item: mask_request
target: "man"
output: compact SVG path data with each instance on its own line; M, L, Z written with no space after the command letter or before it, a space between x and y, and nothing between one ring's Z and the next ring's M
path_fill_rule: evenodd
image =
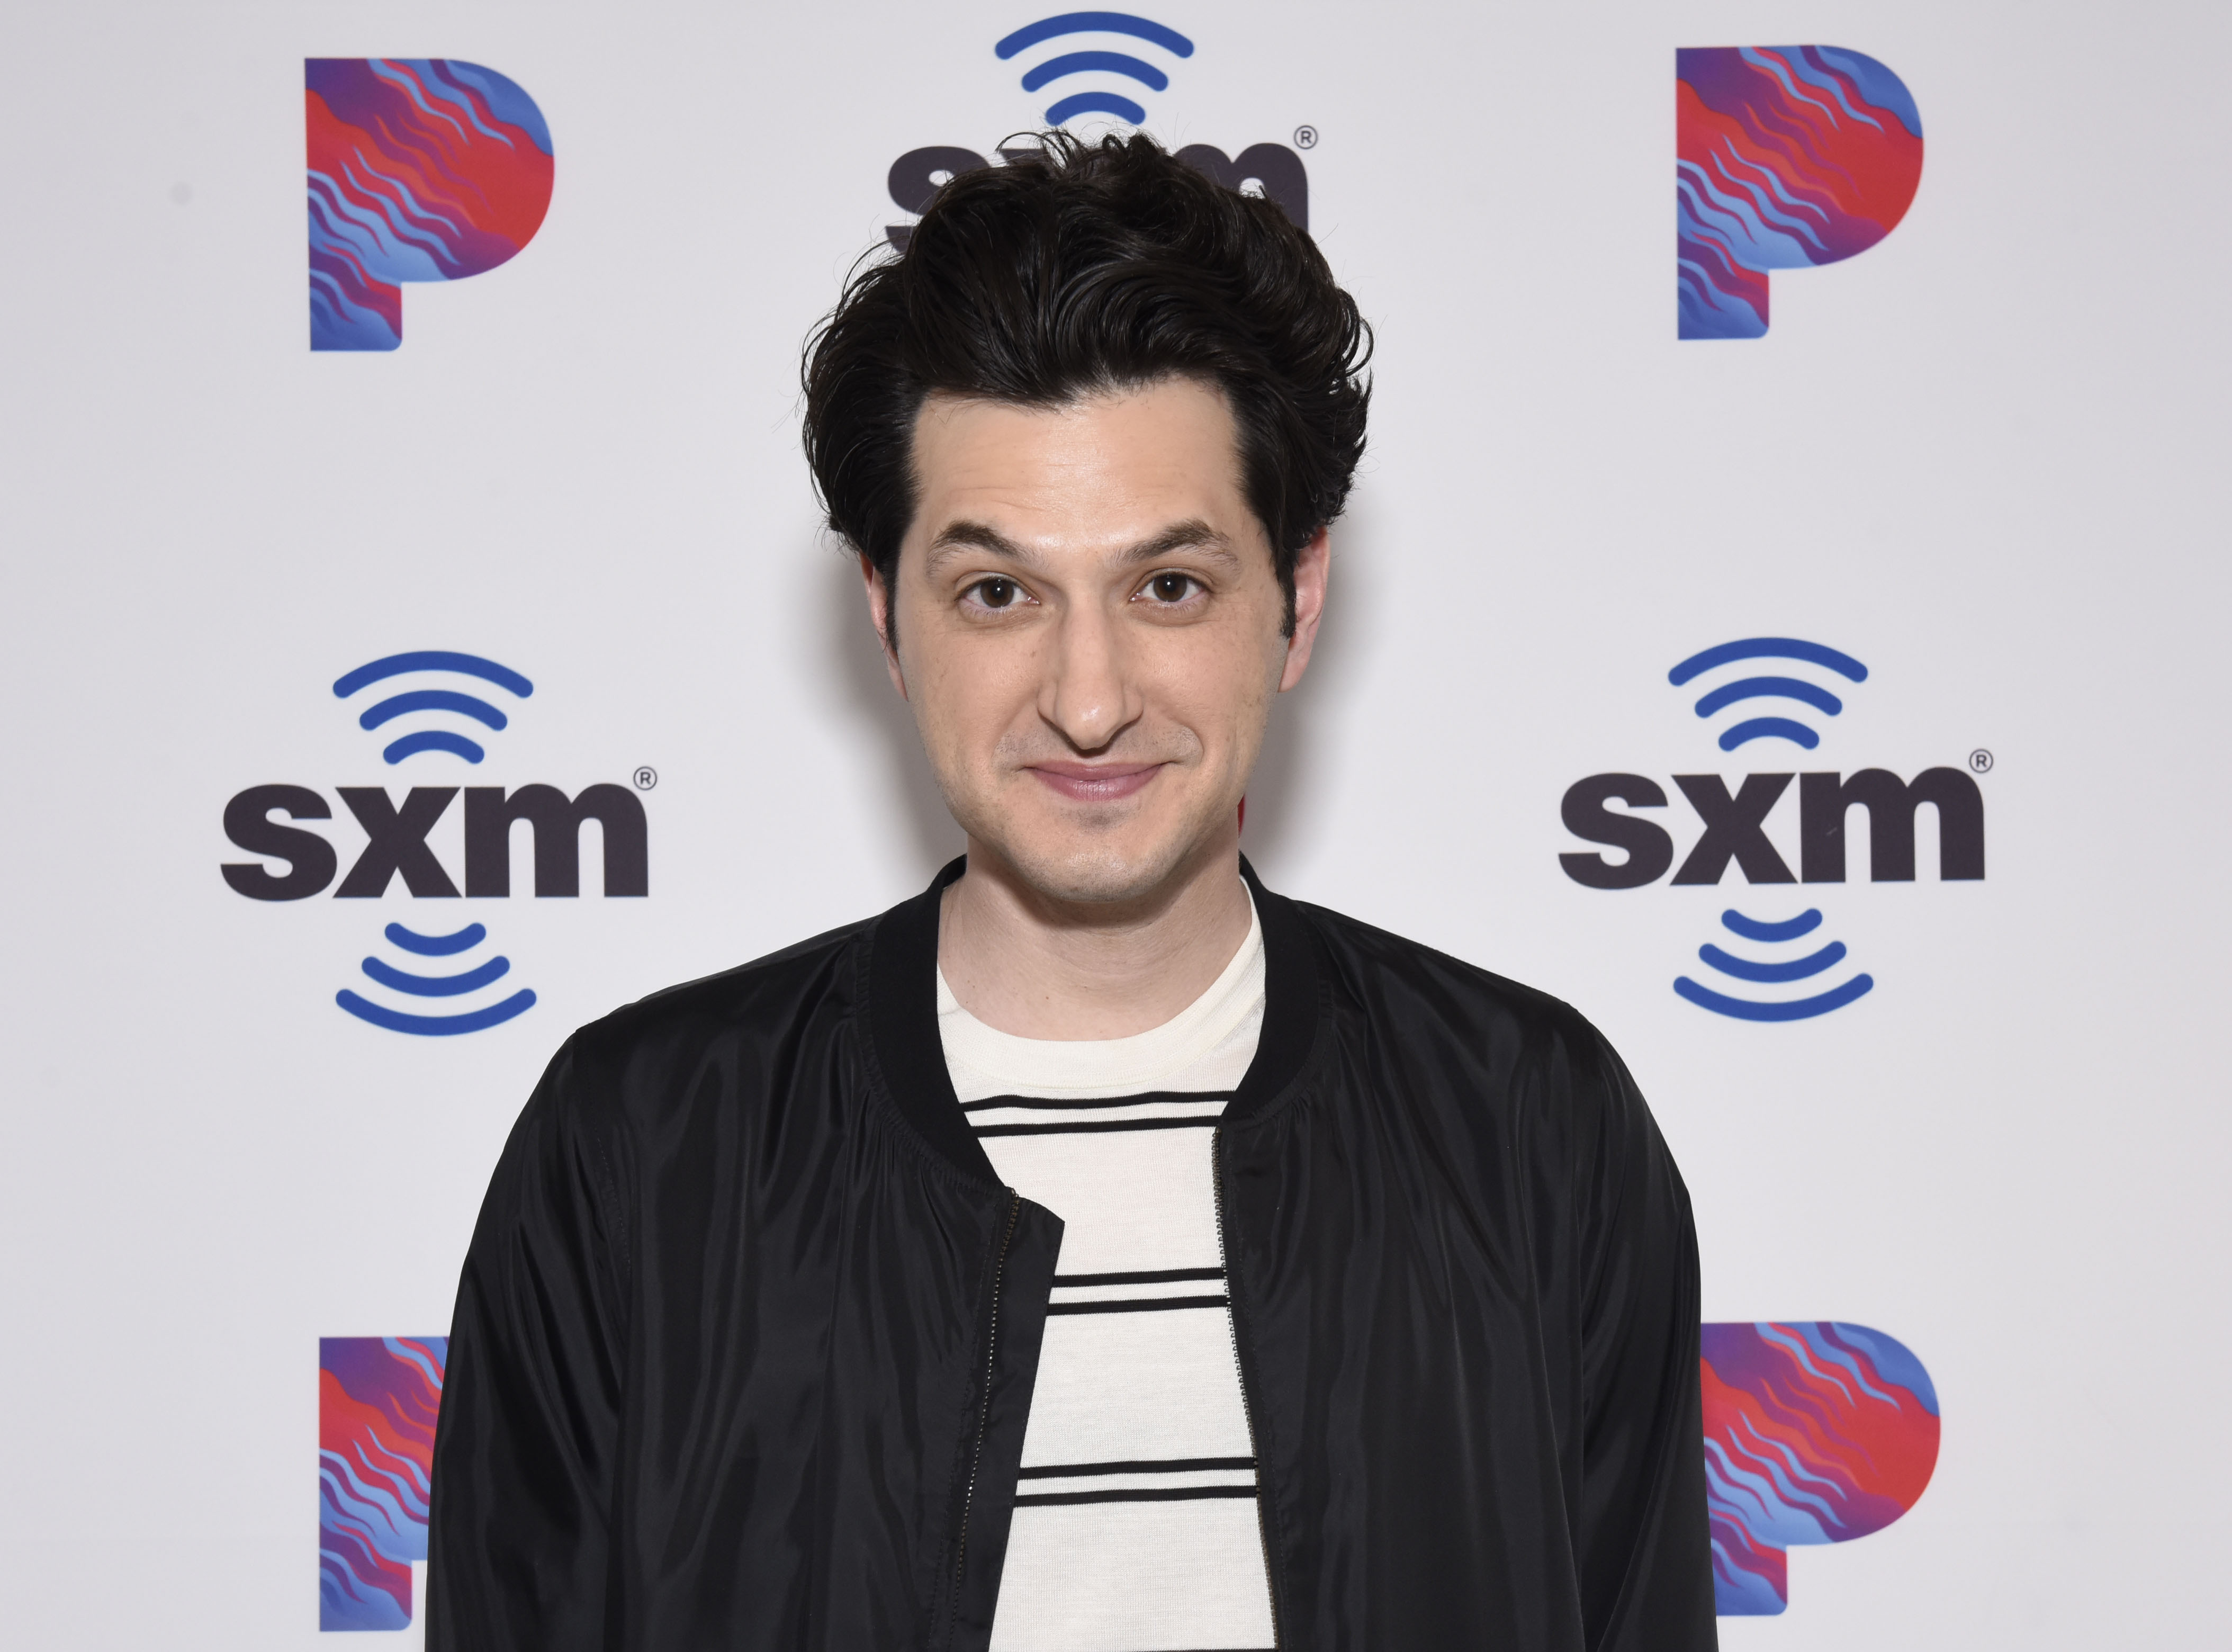
M1088 146L1056 133L1036 156L954 179L931 205L904 256L860 275L809 351L805 439L832 524L860 553L873 622L969 849L924 894L877 918L633 1006L577 1034L554 1061L497 1168L462 1278L435 1461L429 1644L458 1652L813 1648L1165 1652L1184 1648L1688 1651L1715 1642L1699 1421L1697 1257L1684 1189L1639 1096L1599 1035L1567 1007L1422 947L1267 892L1239 855L1239 809L1274 699L1303 675L1327 598L1327 537L1364 444L1363 324L1315 250L1273 205L1222 189L1139 137Z

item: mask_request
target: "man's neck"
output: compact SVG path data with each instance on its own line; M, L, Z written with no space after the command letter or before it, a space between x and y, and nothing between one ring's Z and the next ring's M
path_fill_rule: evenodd
M998 856L971 840L968 872L944 892L940 920L939 966L955 998L982 1022L1015 1037L1059 1040L1099 1040L1127 1037L1161 1025L1185 1009L1216 981L1248 938L1253 908L1238 870L1236 842L1198 855L1149 897L1118 905L1060 901L1029 888Z

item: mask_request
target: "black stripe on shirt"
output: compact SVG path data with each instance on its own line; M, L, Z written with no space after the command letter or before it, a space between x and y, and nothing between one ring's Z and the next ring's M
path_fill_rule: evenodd
M1218 1116L1205 1115L1191 1117L1098 1121L1067 1123L1029 1123L975 1125L970 1127L978 1137L1080 1133L1093 1133L1180 1128L1214 1128L1221 1122Z
M1223 1280L1226 1272L1221 1267L1196 1268L1083 1274L1054 1273L1052 1281L1054 1289L1198 1280Z
M1229 1296L1210 1296L1149 1298L1049 1304L1046 1311L1048 1315L1113 1313L1229 1307Z
M1011 1108L1037 1109L1085 1109L1166 1104L1190 1104L1230 1101L1231 1092L1151 1092L1094 1099L1080 1099L1006 1096L991 1097L960 1105L964 1114Z
M1156 1488L1115 1489L1091 1492L1020 1494L1014 1499L1015 1507L1129 1502L1172 1501L1243 1498L1252 1499L1258 1496L1256 1486L1223 1486Z
M1082 1477L1102 1474L1255 1470L1257 1461L1252 1457L1170 1460L1140 1460L1022 1467L1018 1473L1021 1479Z

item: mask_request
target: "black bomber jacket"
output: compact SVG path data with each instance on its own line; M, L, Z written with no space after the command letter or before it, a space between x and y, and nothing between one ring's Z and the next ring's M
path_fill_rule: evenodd
M988 1646L1061 1219L999 1184L948 1082L934 1012L938 895L958 861L925 894L877 918L630 1006L576 1033L555 1058L502 1154L462 1272L434 1456L427 1643L436 1652L980 1651ZM1697 1258L1685 1189L1642 1099L1603 1037L1563 1004L1333 913L1268 894L1249 871L1266 943L1267 1008L1257 1055L1216 1132L1216 1187L1277 1641L1288 1652L1693 1652L1716 1644L1700 1419Z

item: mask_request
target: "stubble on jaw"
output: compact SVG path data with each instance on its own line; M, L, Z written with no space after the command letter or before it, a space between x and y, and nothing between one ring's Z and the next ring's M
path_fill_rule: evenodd
M1016 830L1014 811L996 806L980 810L949 796L948 805L970 840L973 871L983 870L1052 918L1067 907L1073 919L1119 925L1152 915L1179 895L1205 863L1237 854L1236 800L1229 807L1221 795L1200 799L1171 828L1135 848L1121 842L1135 812L1126 804L1068 811L1063 831ZM1017 772L1009 785L1037 787L1039 781ZM1033 798L1035 810L1048 805Z
M1024 766L1033 759L1074 755L1067 751L1019 750L1015 736L1001 742L988 784L969 787L966 795L947 781L969 777L964 752L949 752L957 763L931 762L949 810L968 836L977 859L997 862L985 868L1045 909L1068 905L1094 910L1104 921L1118 922L1153 911L1177 896L1204 860L1237 852L1237 806L1261 750L1276 690L1275 680L1248 694L1234 729L1245 748L1230 754L1241 783L1201 786L1207 750L1200 738L1182 723L1165 730L1149 751L1126 751L1123 736L1101 758L1119 761L1164 760L1172 765L1136 799L1107 805L1064 806ZM1201 789L1162 830L1134 846L1124 843L1157 788L1190 784Z
M993 805L981 809L949 794L947 803L977 856L994 862L981 868L1047 905L1100 908L1113 919L1118 909L1156 905L1156 894L1184 881L1178 875L1207 848L1213 835L1208 820L1194 819L1136 850L1120 842L1138 812L1131 803L1087 807L1064 812L1070 816L1061 832L1017 830L1014 810ZM1013 772L1007 786L1038 788L1041 783L1027 773ZM1051 800L1030 799L1028 807L1048 810Z

